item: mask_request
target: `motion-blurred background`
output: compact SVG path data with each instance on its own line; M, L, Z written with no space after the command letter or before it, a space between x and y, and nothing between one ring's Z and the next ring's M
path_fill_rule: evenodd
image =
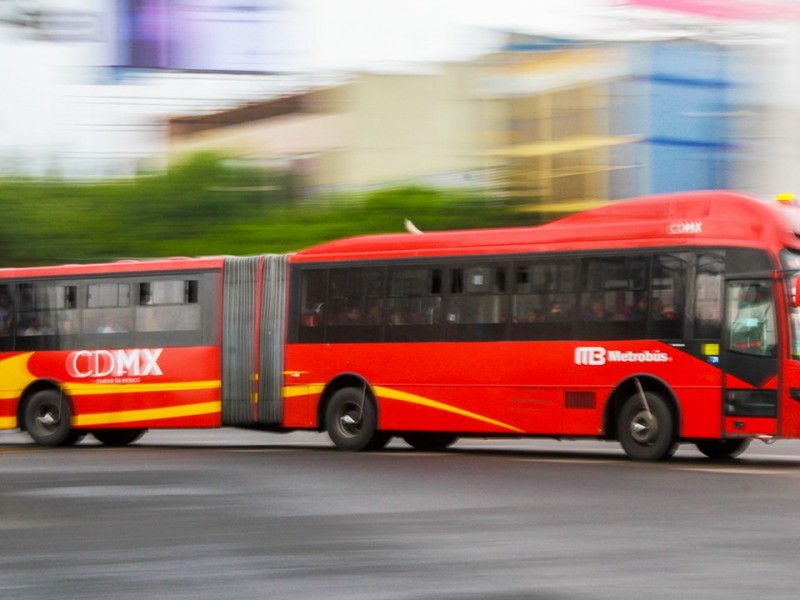
M295 249L324 239L363 232L400 230L405 216L424 229L534 223L624 197L692 189L732 188L764 196L800 190L800 0L493 0L0 0L0 266L166 255L241 254Z

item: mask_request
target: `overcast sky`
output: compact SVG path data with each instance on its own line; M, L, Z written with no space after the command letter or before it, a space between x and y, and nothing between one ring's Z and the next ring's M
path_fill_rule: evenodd
M308 58L314 65L330 68L372 65L386 61L426 61L458 58L484 50L493 41L485 31L514 29L557 33L580 33L590 27L602 9L616 4L609 0L293 0L301 10L302 35L307 41Z

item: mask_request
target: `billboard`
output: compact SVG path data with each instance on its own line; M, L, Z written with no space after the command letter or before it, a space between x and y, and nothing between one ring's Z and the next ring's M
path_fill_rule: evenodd
M297 21L288 6L289 0L116 0L116 66L140 69L161 69L199 71L251 72L284 72L292 70L298 51L294 27Z
M796 19L800 16L800 3L796 0L628 0L628 5L682 13L702 17L736 20L761 21L779 20L788 17Z

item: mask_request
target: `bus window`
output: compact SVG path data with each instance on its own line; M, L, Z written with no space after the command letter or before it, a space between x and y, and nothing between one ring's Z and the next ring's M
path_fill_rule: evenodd
M386 334L388 340L401 341L441 340L443 288L443 272L441 268L421 267L402 267L390 271L387 311L389 325Z
M73 327L77 318L76 308L77 294L77 286L66 286L49 283L20 283L19 288L20 303L16 318L18 325L16 349L35 350L73 347L77 342L77 328Z
M201 306L199 300L199 279L164 279L139 283L139 297L135 312L136 329L140 343L156 343L160 345L180 345L198 342L201 330Z
M721 335L722 305L725 262L724 254L719 252L698 253L695 282L694 333L694 339L719 339Z
M603 257L584 259L582 275L580 328L577 334L580 339L635 339L644 337L644 320L634 318L637 301L646 291L647 258L642 256L626 256L624 257Z
M131 335L133 328L133 317L131 305L131 285L127 283L92 283L86 286L86 306L83 310L82 326L83 340L83 345L87 347L106 347L110 348L130 346L132 342Z
M300 300L298 307L300 311L298 330L298 341L302 343L319 342L324 341L324 328L326 316L327 278L328 271L323 269L302 271L301 281Z
M681 339L683 335L683 326L686 302L686 280L690 255L685 253L655 255L653 259L652 276L650 284L650 295L648 307L649 316L648 337L659 339Z
M575 304L576 262L569 259L541 260L517 263L514 267L511 330L511 339L568 339L570 335L572 317Z
M5 284L0 286L0 350L9 350L13 348L15 310L12 293L12 286Z
M59 338L59 348L70 348L77 347L78 343L78 335L80 331L80 319L78 307L78 289L76 285L54 285L55 301L54 306L56 318L55 321Z
M328 299L329 309L326 313L327 325L327 342L354 342L377 341L381 339L383 317L384 269L365 268L331 270L329 274L329 282Z
M508 320L508 298L506 294L506 266L481 265L453 268L450 272L450 292L445 313L446 329L446 338L454 340L496 340L505 338L505 324Z
M774 357L776 352L775 316L772 299L772 287L770 282L730 283L727 301L727 311L730 321L728 345L729 350L738 353L759 356Z
M762 250L747 248L731 248L726 251L726 270L729 275L758 275L763 276L769 274L774 268L768 254Z

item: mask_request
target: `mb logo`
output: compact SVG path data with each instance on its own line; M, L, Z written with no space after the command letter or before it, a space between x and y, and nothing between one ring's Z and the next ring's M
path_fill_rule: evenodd
M577 347L575 350L575 364L580 365L598 366L606 364L606 350L601 347Z

